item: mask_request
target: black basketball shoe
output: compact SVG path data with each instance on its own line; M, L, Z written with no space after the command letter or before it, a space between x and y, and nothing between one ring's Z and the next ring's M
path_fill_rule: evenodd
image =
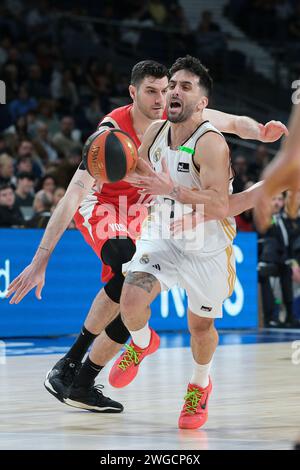
M105 386L98 384L100 385L93 385L87 388L83 387L78 387L72 386L68 397L64 399L64 403L70 406L94 412L105 413L119 413L123 411L123 406L119 403L108 398L103 395L102 390Z
M57 362L51 370L47 373L44 385L47 390L60 401L64 403L64 398L68 396L71 387L75 378L79 371L81 367L81 362L73 360L69 358L64 357Z

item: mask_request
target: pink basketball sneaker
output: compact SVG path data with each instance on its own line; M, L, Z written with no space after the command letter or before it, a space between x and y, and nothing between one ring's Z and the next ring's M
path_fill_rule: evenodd
M182 410L180 415L178 424L179 428L184 429L195 429L200 427L204 425L207 420L208 416L208 400L212 390L212 384L209 378L209 384L206 388L202 388L198 385L190 384L188 386L187 393L185 397L185 403Z
M124 387L131 383L136 376L138 372L141 361L147 356L154 353L158 349L160 342L160 338L154 330L150 328L151 330L151 336L149 346L146 348L142 349L135 345L131 339L130 345L125 345L126 349L121 356L117 359L112 368L109 375L109 382L113 387L120 388Z

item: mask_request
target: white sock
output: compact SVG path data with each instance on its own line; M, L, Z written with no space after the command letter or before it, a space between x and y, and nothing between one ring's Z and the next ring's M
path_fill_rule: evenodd
M193 384L200 386L201 388L205 388L208 386L209 382L209 376L210 370L213 360L212 358L211 361L207 364L203 365L199 364L194 361L194 369L192 377L190 383Z
M138 330L132 331L129 330L130 334L135 345L136 345L140 348L143 349L149 346L151 337L151 331L147 322L145 326L142 328Z

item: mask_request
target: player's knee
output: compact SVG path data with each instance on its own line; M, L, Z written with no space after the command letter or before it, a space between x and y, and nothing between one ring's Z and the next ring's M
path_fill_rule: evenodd
M130 295L126 295L124 298L122 294L120 301L120 310L122 314L122 316L129 320L133 317L135 317L136 313L139 309L139 306L135 303L134 298L134 297Z
M101 257L104 263L108 265L112 268L115 273L119 272L120 274L122 271L122 265L127 262L131 260L135 252L135 245L130 238L120 239L122 238L117 238L108 240L103 246L101 253Z
M208 318L202 318L198 317L200 318L192 324L189 328L192 336L197 338L200 339L209 334L215 329L214 324L214 319Z
M129 332L123 322L120 313L105 329L105 331L107 335L111 340L116 342L120 344L125 344L128 339L130 335Z
M115 273L113 277L108 282L104 287L105 292L110 299L114 302L119 304L123 285L124 283L124 278L123 274L118 272L119 273Z
M124 284L120 301L120 310L123 316L128 319L134 318L140 312L146 308L145 302L141 295L136 293L136 290L131 288L131 285Z

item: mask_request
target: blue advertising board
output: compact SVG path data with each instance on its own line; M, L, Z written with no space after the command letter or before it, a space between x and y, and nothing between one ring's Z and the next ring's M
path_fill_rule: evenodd
M22 271L30 262L43 234L43 230L0 229L0 337L50 336L77 333L85 318L93 299L101 287L101 264L94 253L76 230L67 231L53 253L48 266L45 285L42 294L42 300L37 300L33 291L29 294L17 305L10 305L5 296L10 281ZM257 248L256 233L242 233L237 236L234 246L237 266L237 278L233 295L225 302L223 319L215 321L218 328L252 328L258 325L257 304ZM151 325L159 331L182 330L187 329L186 310L186 297L183 290L176 287L169 292L160 295L152 305Z

